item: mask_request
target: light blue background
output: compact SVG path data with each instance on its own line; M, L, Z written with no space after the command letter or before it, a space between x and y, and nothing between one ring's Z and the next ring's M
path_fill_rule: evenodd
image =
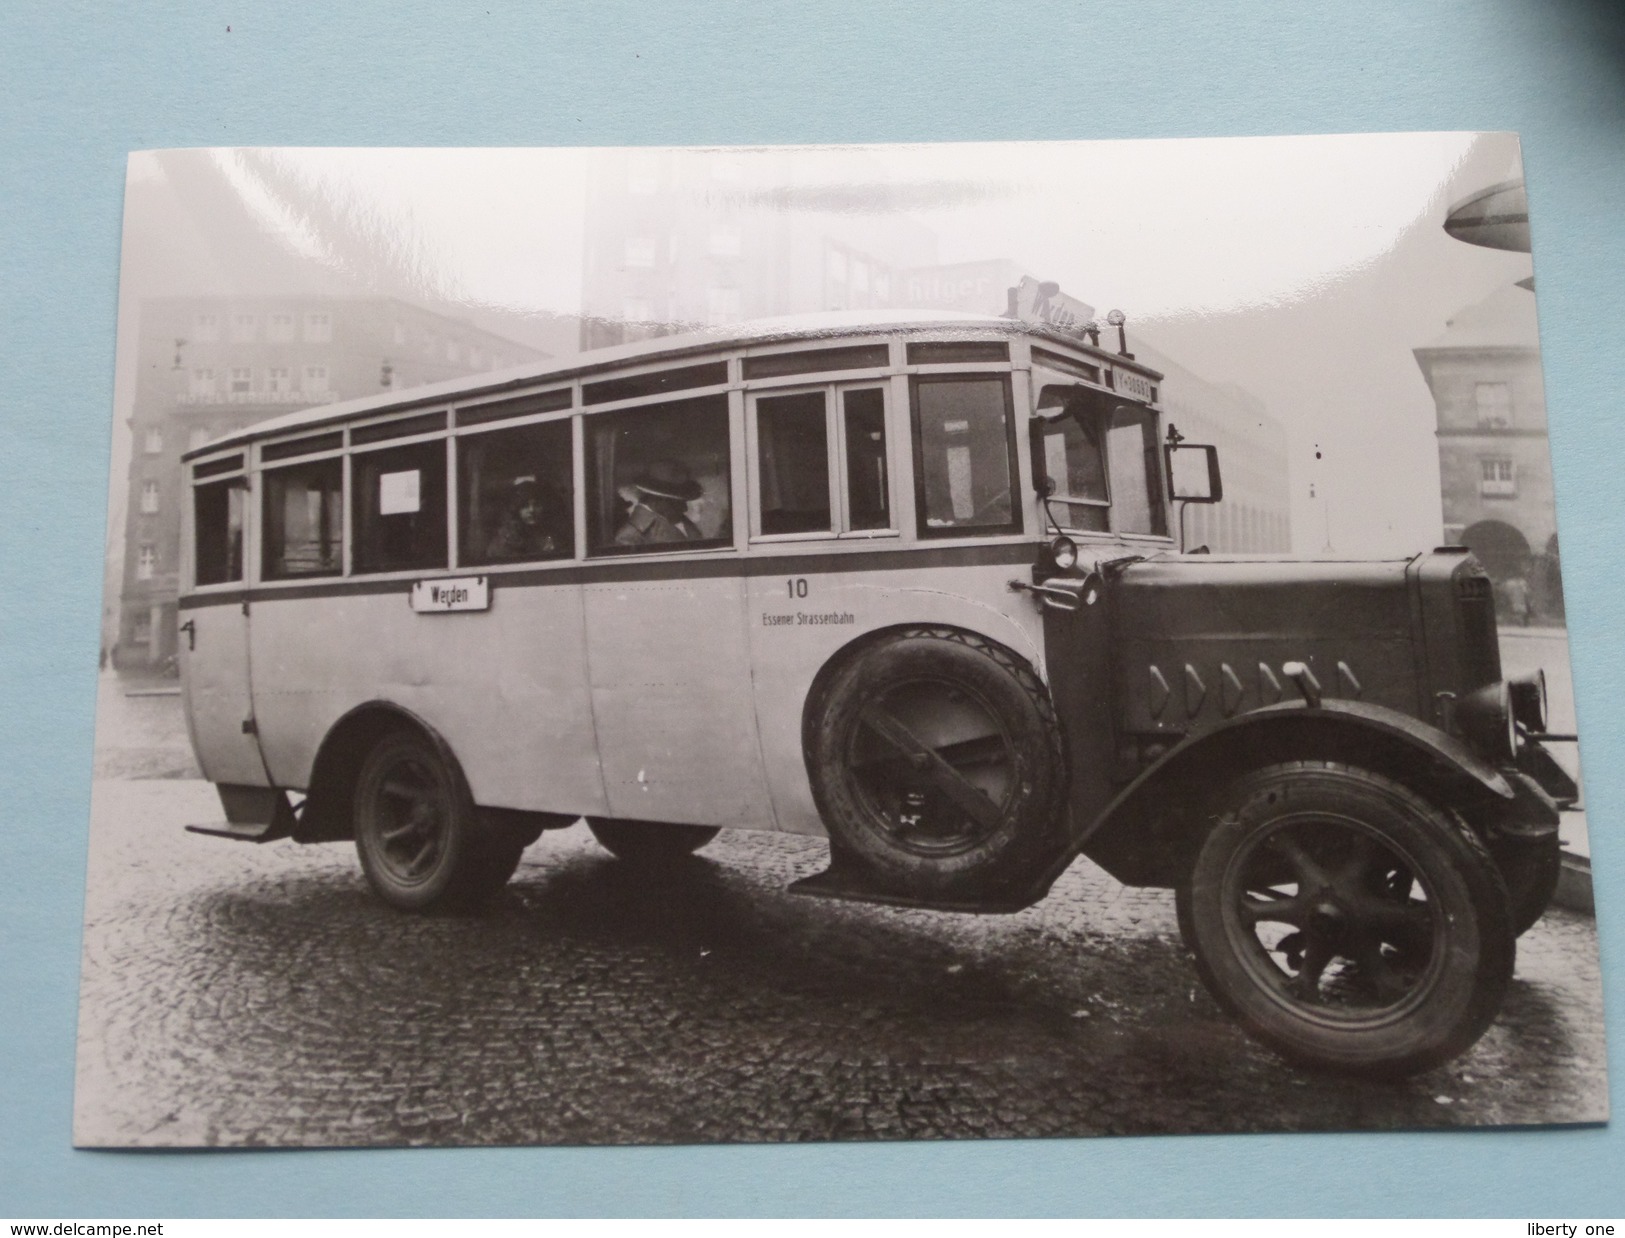
M1207 2L851 4L818 1L692 4L169 3L130 7L10 1L0 17L0 643L0 1216L73 1216L753 1213L1625 1215L1625 1130L1578 1130L673 1149L571 1149L161 1154L84 1153L69 1149L76 988L95 682L123 161L128 149L217 144L416 145L739 143L1134 137L1443 129L1521 130L1532 206L1549 402L1606 966L1625 957L1625 848L1616 837L1625 802L1625 636L1622 631L1620 338L1625 329L1625 17L1615 5L1584 0L1346 0L1341 4ZM1608 989L1615 1077L1625 1077L1625 990Z

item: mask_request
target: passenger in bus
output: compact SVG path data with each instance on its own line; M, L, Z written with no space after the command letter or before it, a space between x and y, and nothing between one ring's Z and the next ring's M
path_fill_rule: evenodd
M487 557L494 561L511 561L537 558L560 553L563 539L549 528L558 524L557 513L548 510L561 506L556 500L549 504L543 487L534 475L524 475L514 479L508 501L508 510L487 548Z
M680 462L662 459L650 465L644 474L632 483L632 505L625 522L615 535L616 545L633 546L701 540L703 535L687 514L688 505L703 494L703 488Z

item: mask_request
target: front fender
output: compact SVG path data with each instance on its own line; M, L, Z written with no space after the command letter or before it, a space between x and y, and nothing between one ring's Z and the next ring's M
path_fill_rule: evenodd
M1201 812L1214 793L1251 769L1291 760L1331 760L1380 772L1475 820L1504 817L1518 795L1503 773L1461 741L1426 723L1392 709L1363 702L1329 699L1314 707L1298 701L1281 703L1244 714L1183 740L1137 776L1093 819L1076 832L1073 854L1083 853L1127 884L1169 886L1179 881L1204 833ZM1051 880L1070 863L1071 855L1054 869Z

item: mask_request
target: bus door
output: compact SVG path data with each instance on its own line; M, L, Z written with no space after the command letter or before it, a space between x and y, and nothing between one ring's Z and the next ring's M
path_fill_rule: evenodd
M897 534L888 452L886 383L856 382L752 394L748 417L751 491L750 532L758 570L749 578L746 613L762 750L779 829L817 834L824 831L807 783L801 733L801 708L809 685L828 659L860 629L880 622L889 591L877 588L880 575L846 572L808 572L797 568L836 549L895 546Z
M742 597L741 565L737 558L695 553L734 545L733 447L727 396L719 394L664 402L585 418L588 554L595 562L583 591L591 694L600 763L610 816L626 819L747 827L772 825L755 726Z
M251 696L250 608L243 594L224 591L217 595L198 593L182 601L179 648L186 713L196 752L205 777L216 784L266 785L268 780L260 749ZM249 489L244 476L197 484L192 491L196 582L201 586L242 583L243 519Z

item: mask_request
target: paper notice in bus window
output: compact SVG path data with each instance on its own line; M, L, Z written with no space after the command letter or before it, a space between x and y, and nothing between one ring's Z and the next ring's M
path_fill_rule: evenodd
M421 506L420 469L380 474L380 489L379 512L383 515L418 513Z

